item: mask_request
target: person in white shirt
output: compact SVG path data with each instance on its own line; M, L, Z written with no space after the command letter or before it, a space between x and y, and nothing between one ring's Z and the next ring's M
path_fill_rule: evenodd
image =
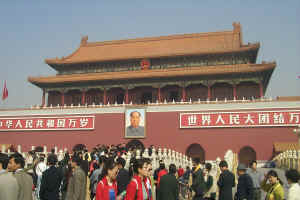
M291 170L286 171L285 175L290 186L288 191L288 195L287 200L300 200L300 187L299 183L300 175L298 171L294 169L289 169Z
M37 175L38 179L37 180L36 192L35 190L36 194L38 200L39 198L39 194L40 188L43 172L47 169L47 165L45 163L44 158L42 155L39 160L39 162L36 167L35 171Z

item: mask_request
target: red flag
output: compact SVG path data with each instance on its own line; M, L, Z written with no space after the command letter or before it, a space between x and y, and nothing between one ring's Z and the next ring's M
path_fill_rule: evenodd
M6 86L6 81L5 81L3 90L2 95L2 100L5 100L8 96L8 90Z

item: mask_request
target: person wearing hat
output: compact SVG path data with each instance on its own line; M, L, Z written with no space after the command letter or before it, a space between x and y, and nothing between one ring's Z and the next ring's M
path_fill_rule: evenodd
M238 165L237 171L239 178L238 177L237 191L235 195L235 200L254 200L254 191L253 182L251 178L246 172L247 168L245 164L242 163Z

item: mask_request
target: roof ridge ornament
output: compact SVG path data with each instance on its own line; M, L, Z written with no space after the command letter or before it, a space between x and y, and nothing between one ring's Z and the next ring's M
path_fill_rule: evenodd
M241 32L241 26L240 22L233 22L233 25L232 23L234 30L234 32Z
M88 41L88 36L86 35L84 36L82 36L80 46L84 46L87 45Z

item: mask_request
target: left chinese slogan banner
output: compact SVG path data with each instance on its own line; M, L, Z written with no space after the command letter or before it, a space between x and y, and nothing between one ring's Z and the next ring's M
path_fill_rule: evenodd
M56 116L52 117L27 117L5 118L0 118L0 131L40 131L49 130L47 131L56 130L93 130L94 126L95 116Z

